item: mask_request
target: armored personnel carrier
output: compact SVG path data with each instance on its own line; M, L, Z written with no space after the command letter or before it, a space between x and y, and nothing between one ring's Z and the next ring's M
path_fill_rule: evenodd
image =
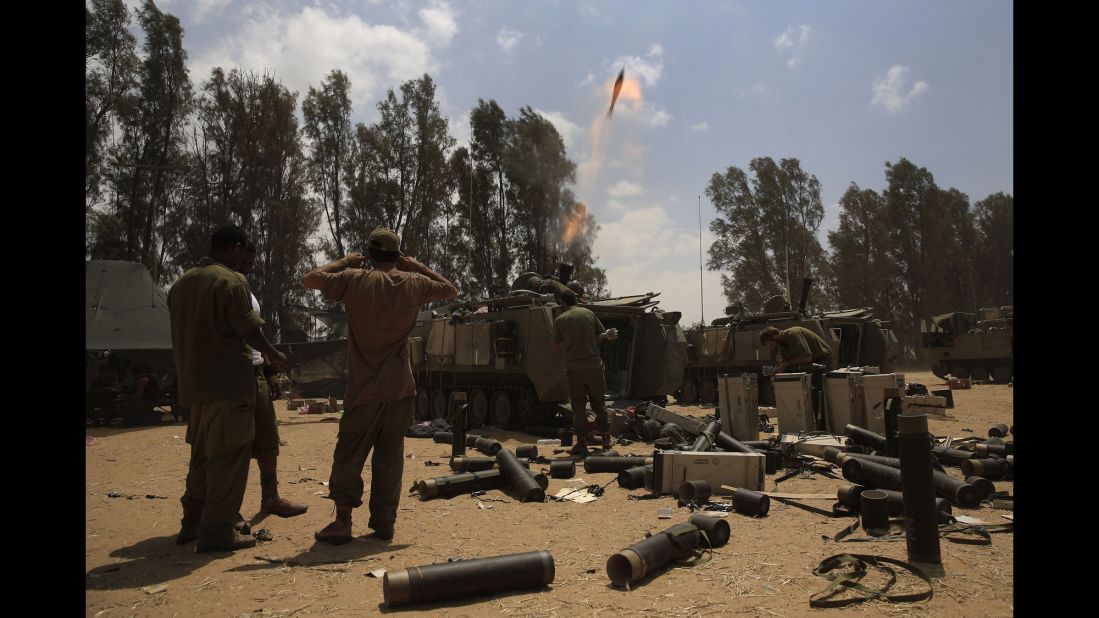
M1003 306L998 308L980 308L977 313L955 312L934 316L929 329L925 323L921 323L923 356L936 376L944 379L948 373L955 377L977 380L992 380L998 383L1007 383L1013 380L1013 306Z
M569 402L563 352L550 350L553 320L560 311L560 294L568 288L578 293L579 305L594 312L606 328L617 328L619 339L600 343L609 400L663 400L680 386L686 359L687 342L679 322L681 313L658 310L657 292L602 300L587 300L582 290L559 273L559 277L524 273L518 277L507 295L476 301L456 300L442 307L421 313L410 336L409 355L417 386L416 414L419 420L444 417L451 391L467 391L470 425L489 424L502 428L546 424L557 413L557 404Z
M759 332L770 325L783 330L795 326L807 328L828 341L832 350L832 367L877 366L883 374L893 371L899 351L899 343L891 328L891 323L874 318L870 308L827 312L814 316L807 315L806 304L812 281L807 278L803 283L801 301L797 310L792 310L782 297L774 297L765 304L762 313L747 315L732 306L726 309L727 316L713 320L710 325L692 328L686 331L688 342L688 360L683 383L675 394L677 403L688 405L695 403L715 403L717 399L717 376L747 373L763 374L764 368L775 364L768 348L759 344ZM760 380L762 390L766 381Z

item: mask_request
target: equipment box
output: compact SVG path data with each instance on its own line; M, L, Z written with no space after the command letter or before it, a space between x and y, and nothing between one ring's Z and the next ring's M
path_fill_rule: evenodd
M756 374L743 374L738 376L718 377L718 393L721 425L722 431L740 441L759 440L758 378Z
M848 424L865 427L865 401L862 390L862 375L861 371L843 370L826 373L823 382L823 386L826 403L826 430L835 434L842 434L844 427Z
M796 433L816 431L816 424L811 405L812 393L811 382L812 376L807 373L784 373L774 375L775 408L778 421L778 428L781 433Z
M890 374L866 375L862 376L862 386L864 402L865 425L861 425L866 429L883 435L886 433L884 419L884 389L904 386L904 374L898 373Z
M652 492L656 494L677 494L681 484L686 481L704 480L710 483L713 494L730 495L731 491L720 487L726 485L758 491L764 491L765 456L760 453L668 451L654 451Z

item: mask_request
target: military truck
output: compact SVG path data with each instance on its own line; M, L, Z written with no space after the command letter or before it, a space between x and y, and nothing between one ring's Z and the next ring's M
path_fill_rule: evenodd
M799 326L809 329L829 342L832 352L832 367L874 366L884 373L893 372L899 352L899 343L892 331L890 322L874 318L870 308L826 312L813 316L806 314L806 303L812 282L807 278L803 283L801 302L796 311L780 296L769 299L761 313L746 315L740 307L726 308L727 316L713 320L709 326L697 326L686 331L688 342L688 360L683 383L675 394L677 403L688 405L696 403L717 403L717 376L747 373L762 374L765 367L776 364L767 347L759 344L759 332L770 325L782 329ZM770 399L763 393L767 381L761 380L761 403Z
M516 279L509 294L478 301L457 300L439 308L421 312L410 336L409 357L417 384L416 415L419 420L445 417L450 394L456 390L467 391L470 425L489 424L503 428L553 423L559 404L569 402L563 352L550 350L553 320L560 311L560 294L567 289L579 290L578 305L594 312L606 328L617 328L619 339L600 343L609 400L663 401L680 386L686 359L687 342L679 322L681 313L658 310L657 292L602 300L588 300L577 285L569 283L567 278L524 273Z
M922 354L936 376L944 379L948 373L955 377L984 381L990 378L997 383L1007 383L1013 380L1013 306L1004 306L996 308L980 308L977 313L955 312L934 316L929 327L921 321Z

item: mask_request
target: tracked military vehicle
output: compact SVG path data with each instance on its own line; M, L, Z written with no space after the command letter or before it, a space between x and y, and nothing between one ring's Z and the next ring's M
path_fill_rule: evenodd
M929 329L925 323L921 323L923 357L937 377L944 378L949 374L955 377L984 381L990 378L995 382L1006 383L1013 380L1013 306L1004 306L997 308L980 308L977 313L955 312L934 316Z
M686 331L688 342L688 360L683 383L674 396L679 404L713 403L717 401L717 376L747 373L763 374L764 368L775 364L767 347L759 344L759 332L770 325L782 329L799 326L809 329L827 341L832 349L832 367L877 366L883 374L893 371L899 351L899 343L891 328L891 323L874 318L870 308L825 312L812 317L806 313L806 304L812 281L807 278L803 283L801 301L797 310L792 310L781 296L770 299L759 314L745 314L732 306L726 309L727 316L713 320L709 326L694 327Z
M550 423L560 404L569 401L563 351L550 350L553 320L560 311L560 294L568 288L578 292L579 305L593 311L606 328L617 328L619 339L600 343L609 400L664 400L681 385L688 344L679 323L680 313L657 310L656 292L603 300L588 300L579 286L568 281L568 272L557 276L519 275L509 294L479 301L456 300L442 307L421 312L410 336L409 357L417 384L416 416L421 420L445 417L450 393L459 389L468 393L470 425L489 424L499 427L520 427Z

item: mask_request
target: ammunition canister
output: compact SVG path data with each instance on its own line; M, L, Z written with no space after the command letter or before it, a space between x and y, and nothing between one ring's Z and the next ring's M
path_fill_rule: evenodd
M769 497L763 493L745 489L737 489L732 495L733 508L739 513L754 516L766 516L769 510Z
M510 590L544 587L553 581L555 574L553 557L549 551L543 550L516 554L451 562L386 572L383 578L383 598L387 607L430 602L489 594Z
M987 458L989 459L971 459L963 462L961 466L963 474L967 477L974 476L980 476L994 481L1003 479L1005 475L1005 470L1007 462L1004 460Z
M762 451L765 456L765 474L772 474L778 471L782 463L783 455L781 451L773 450L764 450Z
M857 484L848 484L840 487L837 491L837 498L839 503L856 512L861 510L861 493L867 488ZM877 489L886 494L890 515L903 515L904 510L902 492L884 489ZM952 509L950 501L944 498L936 497L935 501L938 523L944 523L952 513Z
M636 456L624 457L589 456L584 461L584 468L585 472L590 473L611 472L618 473L630 468L648 465L653 463L653 457L638 457Z
M440 477L418 481L414 486L421 500L425 500L439 497L448 497L483 489L495 489L501 487L504 483L504 479L499 470L487 470L476 472L470 472L444 477Z
M487 438L478 438L475 442L474 447L480 452L486 455L495 456L502 450L502 445L497 441Z
M716 445L722 449L729 452L734 452L753 453L762 452L747 446L738 441L730 435L722 431L717 434L715 441Z
M465 443L467 447L476 447L476 441L482 438L482 436L471 434L467 434L465 438Z
M575 463L571 460L555 460L550 465L550 476L553 478L572 478L575 474Z
M621 488L628 489L638 489L646 486L645 478L647 473L651 477L653 467L650 463L649 465L632 467L618 473L618 483Z
M993 493L997 491L994 483L989 479L979 476L970 476L965 479L967 483L969 483L975 487L980 493L980 497L982 501L988 498Z
M688 522L706 533L706 537L711 547L715 548L723 546L728 542L731 534L730 527L727 521L721 518L714 517L700 514L695 514L690 517Z
M964 461L975 457L975 452L957 449L938 446L933 446L932 451L938 461L943 465L958 466Z
M684 503L694 502L698 503L702 503L707 501L712 493L712 489L710 483L704 480L693 480L691 481L684 481L679 488L679 499Z
M451 444L453 440L453 436L452 432L445 432L439 431L432 434L433 442L436 443Z
M1000 444L986 444L976 444L974 447L974 452L981 458L986 458L994 455L1003 457L1008 455L1006 445Z
M884 492L872 489L865 489L860 496L860 509L862 526L864 530L887 528L889 524L888 517L889 513L887 496Z
M521 445L515 448L515 452L516 456L521 458L525 457L531 459L536 459L538 456L537 445Z
M928 431L927 414L903 414L898 417L898 438L902 481L907 550L909 560L935 564L941 563L940 539L934 489L934 473L932 469L931 440Z
M501 449L496 453L497 465L506 481L516 492L521 498L521 502L545 502L545 497L544 487L529 470L523 467L512 452L506 449Z
M1008 434L1011 428L1006 424L1001 423L993 426L988 431L988 437L1002 438Z
M630 582L639 580L675 559L689 553L699 546L701 539L698 526L684 522L657 533L611 556L606 565L607 574L614 585L625 586Z
M844 433L853 441L858 444L870 447L879 452L886 452L886 438L882 435L855 425L847 424L844 429Z
M842 469L844 478L851 482L879 489L890 489L896 491L904 491L900 470L862 459L848 458L843 464ZM952 504L966 508L974 508L980 505L979 494L975 488L967 483L954 479L942 472L933 471L935 493L939 496L950 500Z
M714 445L717 434L721 432L721 424L717 421L712 421L703 430L690 449L692 451L700 452L709 451Z

